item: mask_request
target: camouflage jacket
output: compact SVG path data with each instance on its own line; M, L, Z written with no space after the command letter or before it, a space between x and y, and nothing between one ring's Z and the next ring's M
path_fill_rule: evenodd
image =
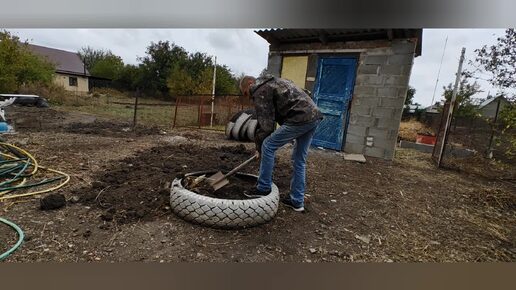
M310 97L304 90L298 87L291 81L275 77L269 75L257 79L254 85L251 86L250 90L254 103L257 115L258 125L255 134L255 141L257 150L261 152L261 147L263 140L273 132L275 127L275 122L281 125L285 124L290 125L299 125L315 121L322 118L322 114Z

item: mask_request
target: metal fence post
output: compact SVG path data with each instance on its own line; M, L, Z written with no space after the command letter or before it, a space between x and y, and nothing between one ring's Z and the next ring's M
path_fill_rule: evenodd
M173 124L172 129L174 129L176 125L176 121L177 117L178 108L180 101L180 97L178 96L176 96L176 101L174 115Z
M214 65L213 80L212 88L211 107L211 112L210 123L210 127L213 127L214 111L215 94L216 80L216 72L217 62L217 58L215 57Z
M198 118L198 128L200 129L202 125L202 121L203 107L203 97L201 96L199 96L200 101L199 101Z
M136 128L137 124L137 115L138 103L139 95L140 93L138 88L136 91L135 103L134 104L133 122L133 128Z
M491 134L490 138L489 145L487 152L487 156L491 159L493 156L493 151L492 147L493 143L495 129L497 126L497 122L499 111L501 99L500 96L498 99L495 116L493 122L491 130Z

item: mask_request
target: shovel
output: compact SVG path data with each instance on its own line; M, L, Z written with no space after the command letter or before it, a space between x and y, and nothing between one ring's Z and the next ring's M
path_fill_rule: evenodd
M237 172L239 170L254 160L257 159L258 155L254 155L254 156L244 162L236 167L225 175L220 171L209 177L208 176L209 183L212 187L214 192L228 184L229 184L229 180L227 178L231 176Z

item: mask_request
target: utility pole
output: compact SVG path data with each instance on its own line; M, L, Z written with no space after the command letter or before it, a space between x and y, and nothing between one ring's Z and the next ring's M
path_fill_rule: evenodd
M453 91L452 96L449 107L442 141L438 160L438 166L439 168L442 160L442 157L446 144L448 132L453 114L454 107L456 100L457 93L462 73L462 68L464 60L465 50L463 46L461 53L458 69L456 74L456 78Z
M211 108L211 112L210 127L213 127L214 111L215 92L216 79L216 75L217 59L215 55L214 65L213 80L212 89Z

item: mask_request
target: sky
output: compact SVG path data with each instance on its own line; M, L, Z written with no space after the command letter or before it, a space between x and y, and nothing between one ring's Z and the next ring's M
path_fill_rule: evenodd
M146 47L152 42L156 42L160 40L168 40L183 47L190 52L203 52L217 57L217 63L226 65L237 75L243 73L257 76L267 65L268 43L250 29L8 29L23 40L27 40L31 43L71 51L78 51L81 47L90 46L94 48L111 50L115 54L121 56L125 63L134 64L138 63L137 57L145 56ZM474 50L483 46L495 43L497 37L504 35L504 29L423 29L422 55L415 59L409 84L416 89L414 101L425 106L431 105L446 37L448 37L435 97L436 101L441 99L443 86L454 82L462 46L466 48L466 55L465 68L471 68L467 61L474 59ZM477 79L483 91L476 96L484 99L488 92L492 94L496 93L497 89L492 87L485 80ZM486 79L487 75L477 76Z

